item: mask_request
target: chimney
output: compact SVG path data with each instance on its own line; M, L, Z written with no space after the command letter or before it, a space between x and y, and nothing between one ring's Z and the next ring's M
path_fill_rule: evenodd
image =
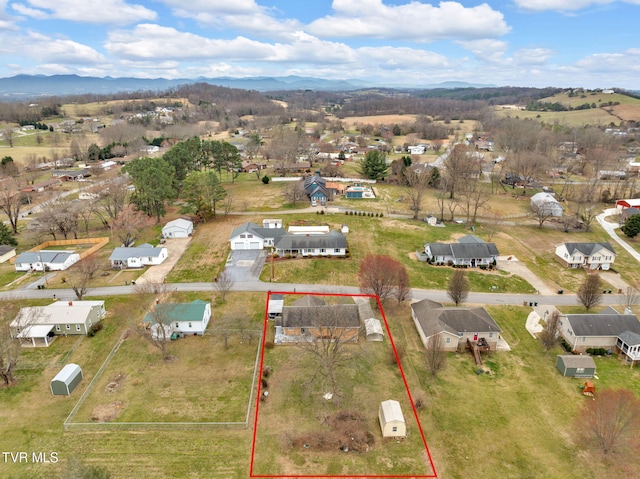
M68 304L68 306L73 306L73 301L69 301Z
M154 301L156 302L154 303L159 304L160 300L159 298Z

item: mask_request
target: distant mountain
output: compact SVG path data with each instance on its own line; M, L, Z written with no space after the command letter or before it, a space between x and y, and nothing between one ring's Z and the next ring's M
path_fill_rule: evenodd
M261 91L305 90L328 91L351 91L365 88L382 86L374 83L357 80L330 80L298 76L233 78L229 77L184 79L147 79L123 77L119 78L105 77L86 77L74 75L19 75L0 79L0 99L9 100L24 100L46 96L58 96L92 94L107 94L140 91L162 91L182 85L202 82L225 87ZM479 88L493 85L475 85L463 82L445 82L434 85L392 85L396 88L424 89L439 88Z

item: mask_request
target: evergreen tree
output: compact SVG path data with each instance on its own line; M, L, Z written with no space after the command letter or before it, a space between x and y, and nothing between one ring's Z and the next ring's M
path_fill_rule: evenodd
M388 166L386 160L386 155L382 152L378 150L374 150L367 153L361 162L358 172L366 178L376 180L383 180L388 174Z

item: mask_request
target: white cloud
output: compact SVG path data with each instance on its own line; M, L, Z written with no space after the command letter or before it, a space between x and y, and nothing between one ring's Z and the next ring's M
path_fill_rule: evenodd
M444 56L433 52L404 47L362 47L357 50L360 65L376 65L381 68L386 69L405 71L427 68L447 68L451 66L451 62Z
M160 0L166 5L175 9L175 12L180 12L184 16L190 16L202 12L219 15L236 14L251 14L265 8L256 4L254 0L190 0L186 1L182 0Z
M546 63L549 58L553 53L553 51L549 49L541 48L532 48L530 49L521 49L515 52L513 56L516 63L520 65L541 65Z
M131 31L122 31L111 32L105 45L106 50L114 55L131 60L145 60L157 58L189 61L199 59L214 60L225 59L240 61L291 62L311 62L328 63L353 61L354 51L344 44L322 41L303 32L295 32L290 35L292 40L289 44L279 43L265 43L243 37L238 37L229 40L221 39L212 39L190 33L182 32L170 27L165 27L153 24L140 24Z
M637 76L640 72L640 51L637 49L629 49L620 53L596 53L583 58L576 62L573 67L580 70L584 73L623 73ZM615 84L615 78L611 78L610 81Z
M58 38L53 38L34 32L30 32L26 38L22 39L22 44L20 48L20 52L39 61L45 60L50 63L54 62L70 64L97 64L105 61L104 56L91 47L70 40Z
M414 1L407 4L390 6L383 4L381 0L334 0L332 4L335 14L311 22L308 26L308 32L321 37L361 37L410 40L418 42L431 42L444 39L475 39L500 36L509 32L510 28L506 23L502 13L492 9L488 4L484 3L477 6L468 8L457 2L447 1L440 2L437 8L429 4Z
M615 3L616 0L514 0L514 3L519 7L526 10L535 11L545 11L547 10L565 12L574 11L593 6L605 5ZM640 5L640 0L622 0L622 2L631 4Z
M464 41L458 43L463 47L473 53L475 57L483 62L492 63L501 63L506 61L504 57L508 47L507 43L503 41L487 39L482 40Z
M58 19L80 22L118 24L127 24L145 20L153 20L158 16L155 12L141 5L127 3L123 0L27 0L27 3L11 3L12 8L17 12L25 16L38 19Z

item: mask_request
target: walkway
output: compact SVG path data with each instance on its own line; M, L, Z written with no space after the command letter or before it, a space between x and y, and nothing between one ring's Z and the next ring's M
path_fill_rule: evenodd
M615 208L611 208L606 210L601 214L596 217L597 221L615 242L616 242L639 262L640 262L640 253L633 248L617 234L615 230L621 226L617 223L612 223L605 219L609 216L619 214L619 211Z

